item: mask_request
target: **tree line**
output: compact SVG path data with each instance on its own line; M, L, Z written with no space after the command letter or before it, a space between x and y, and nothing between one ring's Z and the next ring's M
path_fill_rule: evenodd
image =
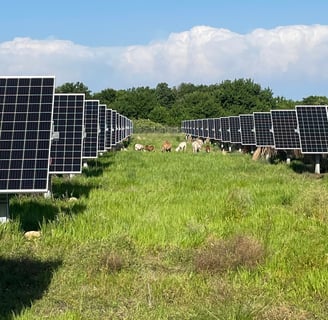
M226 80L218 84L206 85L196 85L189 83L182 83L176 87L169 87L167 83L159 83L155 88L145 87L130 88L125 90L116 90L108 88L96 93L92 93L86 85L81 82L73 83L66 83L56 88L56 93L85 93L87 99L98 99L102 104L106 104L108 108L115 110L132 120L149 119L147 120L167 126L180 126L182 120L208 118L213 118L243 114L248 114L257 111L269 111L272 109L289 109L294 108L296 104L328 104L328 98L323 96L311 96L304 98L300 101L295 101L281 97L274 97L271 89L262 87L250 79L238 79L234 80Z

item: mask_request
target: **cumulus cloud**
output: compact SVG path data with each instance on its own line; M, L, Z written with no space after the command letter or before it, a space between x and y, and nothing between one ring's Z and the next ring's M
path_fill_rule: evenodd
M152 42L147 45L120 47L86 47L69 41L53 39L39 40L27 38L16 38L11 41L0 43L0 75L55 75L59 85L65 82L83 81L92 91L99 91L106 88L122 89L141 86L155 86L160 82L165 82L172 86L176 86L183 82L190 82L196 84L213 84L229 79L250 78L264 87L272 88L274 94L290 98L301 98L310 95L328 95L326 83L328 76L328 26L318 25L296 25L273 28L269 30L257 29L247 34L238 34L226 29L220 29L207 26L197 26L185 32L173 33L165 40Z

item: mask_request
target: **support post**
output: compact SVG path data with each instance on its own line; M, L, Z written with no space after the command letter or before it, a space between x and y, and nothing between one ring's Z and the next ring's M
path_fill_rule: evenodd
M320 174L320 154L316 154L315 157L315 172L316 174Z
M0 223L4 223L9 221L9 199L8 194L0 194Z

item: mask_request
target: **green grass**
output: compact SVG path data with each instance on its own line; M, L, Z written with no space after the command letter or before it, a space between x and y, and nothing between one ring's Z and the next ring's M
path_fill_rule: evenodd
M110 152L95 161L90 161L82 175L73 178L57 177L52 178L53 200L36 195L11 196L10 209L13 218L12 222L0 225L0 319L257 319L328 319L328 314L328 184L327 177L306 173L298 173L283 163L273 165L263 161L253 161L249 155L234 153L223 155L215 145L210 153L192 154L190 144L186 153L160 153L161 143L167 138L176 146L184 137L178 134L142 134L134 136L127 151ZM155 144L156 152L137 152L133 150L133 143ZM29 241L24 238L24 230L41 230L41 238ZM73 196L77 201L68 200Z

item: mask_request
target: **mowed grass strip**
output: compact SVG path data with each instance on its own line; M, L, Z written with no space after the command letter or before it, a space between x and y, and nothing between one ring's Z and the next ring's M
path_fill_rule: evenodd
M328 315L328 247L327 243L328 189L326 176L319 179L314 174L299 174L283 163L273 165L263 161L253 161L250 156L236 152L223 154L218 147L213 145L210 153L192 153L190 142L186 152L175 152L174 148L185 136L177 134L146 134L134 136L127 151L110 152L90 163L82 175L71 178L53 177L54 199L45 199L41 196L19 196L11 198L11 211L14 217L12 222L0 226L1 251L0 296L0 318L7 319L281 319L326 319ZM41 238L27 241L22 235L31 225L41 231ZM156 152L135 152L133 143L153 144ZM173 143L173 152L162 153L159 148L165 139Z

